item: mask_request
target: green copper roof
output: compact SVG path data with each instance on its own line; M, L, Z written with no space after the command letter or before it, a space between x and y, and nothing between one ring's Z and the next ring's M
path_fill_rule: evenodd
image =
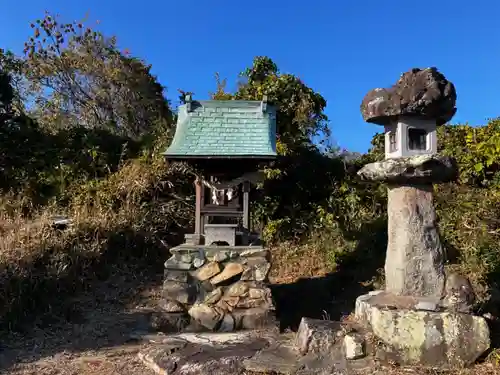
M264 101L238 101L234 100L224 101L211 100L207 101L192 101L188 99L187 103L179 107L176 131L171 145L163 154L168 158L224 158L228 157L271 158L276 157L276 111L274 107L270 106Z

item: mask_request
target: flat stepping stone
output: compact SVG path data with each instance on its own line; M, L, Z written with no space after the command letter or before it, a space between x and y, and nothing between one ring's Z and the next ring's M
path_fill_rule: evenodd
M161 375L214 374L221 375L245 375L245 369L242 364L244 360L251 357L270 344L269 339L261 337L254 332L240 332L242 333L202 334L184 334L165 336L161 343L153 346L142 351L138 354L139 358L148 368Z

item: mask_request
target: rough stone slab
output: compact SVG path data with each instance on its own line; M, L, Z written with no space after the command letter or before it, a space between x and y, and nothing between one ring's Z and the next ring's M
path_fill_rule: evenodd
M228 251L223 251L221 250L215 254L212 260L216 262L223 262L229 259L230 259L230 252Z
M209 293L205 298L203 302L204 304L211 305L217 303L221 298L223 294L222 288L219 287Z
M235 283L228 287L225 293L225 295L229 296L230 297L240 297L244 295L249 291L250 285L247 283L240 281Z
M250 308L246 309L233 309L232 314L235 320L235 326L240 329L246 329L251 330L275 327L278 325L274 311L268 309L262 308Z
M203 326L210 330L214 330L223 318L223 314L222 314L213 307L209 306L205 304L195 304L190 308L188 312L191 317L198 322Z
M271 268L271 264L266 259L262 257L256 258L250 258L246 259L243 272L240 279L246 281L267 281L269 273Z
M183 262L179 260L174 256L170 257L172 258L166 259L168 260L164 263L164 267L168 270L191 270L194 266L190 263Z
M164 272L164 276L165 280L182 282L185 283L189 282L189 280L190 276L188 271L186 270L170 269L165 269Z
M215 262L210 262L195 271L192 275L197 279L201 281L204 281L209 279L213 277L221 272L221 267L219 263Z
M436 119L438 126L447 122L456 114L456 91L454 85L445 78L435 67L423 69L414 68L403 74L392 88L379 88L371 90L364 98L361 105L361 112L365 121L382 125L387 124L392 118L403 115L410 116L418 116L424 118Z
M220 284L221 283L232 278L233 277L238 275L242 273L243 271L243 267L241 264L237 263L228 263L224 268L221 273L220 273L211 279L210 278L210 282L214 285Z
M251 248L241 251L239 254L240 257L260 257L266 259L268 262L270 259L270 251L261 247L254 247L256 248Z
M339 340L339 337L343 334L342 323L331 321L307 318L302 318L296 337L296 344L298 349L301 354L312 353L319 353L331 351Z
M150 321L150 325L153 330L159 332L168 333L172 333L179 332L186 328L190 324L190 319L188 314L184 312L173 313L158 311L156 311L151 314Z
M416 311L417 310L430 311L439 311L439 304L435 302L431 301L419 301L415 306Z
M357 172L358 176L363 180L385 182L391 184L405 184L409 183L416 184L423 184L442 183L454 181L458 178L458 166L455 159L451 157L434 154L432 155L422 155L400 158L388 159L378 162L367 164Z
M476 298L473 288L469 280L465 277L456 273L450 273L446 275L445 289L442 303L443 307L450 311L466 313L470 313L475 302Z
M196 289L192 284L175 281L167 280L163 284L163 293L165 298L170 300L174 300L184 304L192 303L196 295Z
M204 258L195 258L193 261L193 265L195 268L199 268L203 266L206 262L206 259Z
M162 299L158 304L161 309L166 312L171 313L177 313L184 312L186 311L184 305L178 301L166 299Z
M194 245L185 243L178 246L172 248L168 251L173 254L202 253L205 258L209 259L222 250L227 251L231 253L240 253L246 250L261 250L265 248L262 246L222 246L198 245Z
M431 185L415 186L390 187L388 191L388 241L385 268L386 291L398 295L420 297L434 297L439 299L443 296L445 282L444 261L444 255L439 236L436 220L436 215L433 203L433 190Z
M223 332L230 332L234 331L235 327L235 321L234 317L230 314L225 314L222 319L218 331Z
M347 367L348 365L346 360L341 350L337 349L329 353L317 354L313 355L309 354L299 359L299 368L294 375L347 375L353 372L349 372Z
M243 364L244 360L251 357L270 344L270 340L263 335L245 332L237 334L183 334L167 337L162 340L162 344L147 348L139 353L139 359L149 368L158 374L167 375L190 375L201 374L234 375L243 375L245 371Z
M402 365L412 365L447 368L458 368L470 365L476 361L490 346L490 337L488 324L484 318L466 314L447 312L413 311L412 310L387 308L376 303L377 296L364 295L359 297L356 302L355 314L356 320L373 331L374 336L384 344L379 350L384 355L379 355L380 358L393 361Z
M420 297L406 296L396 295L392 293L385 291L380 291L376 294L369 293L365 295L358 297L361 300L368 299L374 304L378 306L383 307L389 309L412 310L424 310L421 306L429 306L427 307L435 306L439 304L439 299L435 298Z
M280 340L261 350L250 358L243 361L244 368L248 371L267 373L270 372L275 372L281 374L295 374L299 368L298 360L300 356L293 343L293 338L285 337Z
M347 359L352 360L364 357L365 353L365 347L364 349L365 343L363 338L361 335L353 334L347 334L344 338L344 345L345 355Z

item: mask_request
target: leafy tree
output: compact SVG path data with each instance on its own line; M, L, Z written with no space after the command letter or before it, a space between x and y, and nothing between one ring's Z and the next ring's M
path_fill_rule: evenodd
M475 186L484 186L495 185L500 186L500 119L491 119L486 126L472 127L468 125L444 126L439 129L439 150L445 154L450 155L456 158L460 168L460 182Z
M53 133L48 132L22 110L21 96L15 84L24 84L20 75L19 60L9 53L1 53L0 59L0 190L23 194L30 203L45 203L50 197L66 195L69 184L87 179L101 178L117 170L119 163L125 159L138 153L138 143L128 138L113 134L104 129L90 129L80 126L63 129Z
M11 85L11 81L9 75L1 70L0 73L0 123L3 125L7 119L11 115L12 109L12 102L14 98L14 91Z
M280 111L277 120L277 132L282 142L288 144L305 142L310 144L312 137L319 137L324 141L331 135L328 127L327 116L323 113L327 102L321 95L306 85L296 75L280 73L277 66L270 58L258 56L254 59L253 65L240 74L243 81L235 95L235 99L254 100L261 100L263 96L267 95L269 101L276 105Z
M238 90L233 94L225 91L226 81L216 75L217 90L211 97L217 100L261 100L265 94L270 102L277 107L277 144L278 160L266 170L267 178L261 189L254 198L259 203L254 213L255 220L263 226L265 236L268 240L309 233L315 219L317 206L328 200L338 180L344 177L344 164L327 146L326 152L322 152L321 145L328 146L327 142L330 136L327 117L324 112L326 101L321 95L309 87L293 74L282 74L275 63L268 57L257 56L253 61L253 65L241 73ZM319 138L318 144L312 141Z
M36 104L35 112L42 123L56 129L79 125L91 128L105 128L117 133L136 137L148 131L159 120L167 121L171 125L171 113L163 94L163 88L151 73L151 66L125 52L119 51L115 37L108 37L99 32L84 26L82 22L62 23L58 18L47 13L43 19L39 19L32 23L33 35L25 44L26 59L23 68Z

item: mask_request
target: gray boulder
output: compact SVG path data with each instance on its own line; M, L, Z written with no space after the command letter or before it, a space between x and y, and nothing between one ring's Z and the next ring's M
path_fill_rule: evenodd
M390 88L379 88L369 91L362 101L361 112L365 121L381 125L389 123L392 118L404 115L438 120L436 125L441 125L449 121L455 115L456 91L454 85L445 78L435 67L423 69L414 68L403 74L394 86Z

